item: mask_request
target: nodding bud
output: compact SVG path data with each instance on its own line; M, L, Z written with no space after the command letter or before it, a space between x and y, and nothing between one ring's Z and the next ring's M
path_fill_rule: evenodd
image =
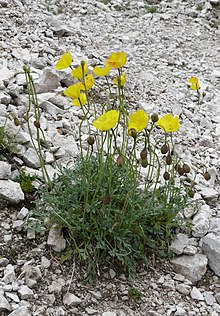
M166 157L166 161L167 165L171 165L172 163L172 158L170 154L169 153Z
M158 115L154 113L154 114L151 115L151 119L153 123L156 123L159 119Z
M166 181L170 179L170 174L166 171L163 175L163 176Z
M34 120L34 124L36 128L40 128L40 123L37 119L35 122Z
M148 166L148 162L146 158L142 160L141 163L142 167L145 168Z
M133 128L132 127L129 131L130 136L132 136L135 140L137 137L137 133L135 129Z
M21 125L20 124L20 122L18 118L16 117L14 117L14 124L17 126Z
M184 173L184 171L182 167L179 167L178 170L179 175L182 176Z
M81 66L84 67L85 65L85 61L83 59L81 62Z
M106 194L103 198L102 200L104 205L109 205L111 200L110 197L110 195Z
M147 151L145 147L141 152L140 154L140 158L143 160L147 158Z
M120 154L117 158L116 162L119 167L122 167L124 165L125 161L124 156L123 158Z
M184 173L189 173L190 172L190 168L189 165L185 164L183 164L183 168L182 166Z
M188 192L189 197L193 198L195 194L195 193L191 188Z
M92 146L94 144L95 140L93 136L89 136L87 139L87 143Z
M30 73L30 68L28 68L25 64L23 67L24 72L29 73Z
M161 149L161 153L164 154L166 154L169 150L169 146L167 144L163 144L165 145L162 145Z
M204 176L205 180L209 181L211 178L211 177L210 173L206 171L203 176Z

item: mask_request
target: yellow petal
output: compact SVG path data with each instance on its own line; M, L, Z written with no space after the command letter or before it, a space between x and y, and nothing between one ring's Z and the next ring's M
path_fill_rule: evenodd
M116 125L119 119L119 111L113 110L111 110L100 116L95 120L94 120L92 124L98 129L102 131L110 130L112 128Z
M199 81L197 77L191 77L189 80L190 83L195 84L193 83L198 83L198 81Z
M115 69L123 67L126 62L127 56L125 52L113 52L108 59L107 62L111 68L117 68Z
M70 52L67 52L63 54L56 64L56 68L54 69L58 70L61 70L67 68L71 65L72 61L72 56Z
M90 74L86 76L84 80L85 80L85 85L84 89L88 90L92 88L94 84L94 78L92 74Z
M105 76L109 74L111 68L110 67L108 63L107 62L103 63L105 64L105 67L102 67L102 68L98 66L96 66L93 70L94 74L98 76Z
M139 132L146 128L146 127L148 123L148 116L144 110L140 109L141 110L138 110L134 113L130 114L129 119L128 126L128 130L133 129L134 129L138 132Z
M113 83L118 86L119 84L119 78L120 80L120 86L122 86L123 87L126 81L126 74L125 73L123 74L122 75L117 77L113 79Z
M73 69L71 73L73 77L77 80L83 78L83 73L84 71L84 75L85 77L88 72L88 64L86 63L85 62L84 67L81 66L83 65L78 66L78 67Z
M80 96L80 92L82 88L82 84L83 83L79 82L75 84L70 86L65 90L64 91L63 93L67 96L73 99L79 98Z
M81 93L79 98L75 99L72 100L72 104L75 106L83 106L85 105L87 100L86 95L85 93Z
M179 129L180 125L179 121L177 116L175 117L174 118L172 114L168 114L158 120L156 123L159 127L160 127L166 132L175 132Z

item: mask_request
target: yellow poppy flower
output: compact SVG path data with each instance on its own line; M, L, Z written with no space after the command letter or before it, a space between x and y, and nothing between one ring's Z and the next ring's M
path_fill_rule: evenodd
M79 67L73 69L71 73L72 75L76 80L79 79L83 78L83 68L81 64L80 66L77 66ZM87 75L88 71L88 65L86 62L84 65L84 76Z
M102 67L102 68L98 66L96 66L93 70L94 74L98 76L105 76L109 74L111 68L110 67L108 63L106 62L104 63L105 67Z
M84 80L85 80L85 87L83 84L83 89L84 89L88 90L92 88L94 84L94 78L92 74L90 74L86 76Z
M75 106L83 106L85 105L87 100L86 95L85 93L81 93L79 97L79 98L74 99L72 100L72 104Z
M98 129L102 131L110 130L112 128L116 125L119 119L119 111L113 110L111 110L100 116L95 120L94 120L92 124Z
M136 130L134 131L139 132L146 128L146 127L148 123L148 116L144 110L140 109L141 110L138 110L134 113L130 114L128 124L128 130ZM129 134L130 136L130 131Z
M70 52L67 52L63 54L56 64L56 65L55 69L57 70L61 70L67 68L71 65L72 61L72 56Z
M65 90L64 91L63 93L67 96L73 99L76 99L80 97L80 92L82 89L82 84L83 83L79 82L75 84L70 86Z
M120 80L120 85L123 87L126 81L126 74L125 73L123 74L122 75L117 77L113 79L113 83L118 86L119 84L119 78Z
M125 56L127 56L125 52L113 52L108 59L107 62L111 68L117 68L115 69L123 67L126 62L127 57Z
M199 90L200 88L200 86L199 81L197 77L191 77L189 80L189 81L191 84L190 88L193 90Z
M174 118L172 114L168 114L158 120L155 124L162 128L165 132L175 132L179 129L180 125L179 121L177 116L175 117Z

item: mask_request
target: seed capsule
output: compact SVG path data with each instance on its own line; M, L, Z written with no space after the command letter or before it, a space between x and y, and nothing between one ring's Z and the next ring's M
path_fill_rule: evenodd
M89 136L87 139L87 143L92 146L94 144L95 140L93 136Z
M108 194L104 196L102 200L104 205L109 205L111 200L109 195Z
M148 166L148 162L147 159L143 159L141 162L142 167L145 168Z
M35 122L34 120L34 124L36 128L40 128L40 122L36 120Z
M161 153L164 154L166 154L169 150L169 146L167 144L163 144L165 145L162 145L161 149Z
M119 167L122 167L124 165L125 161L124 156L123 158L120 154L117 158L116 162Z
M140 155L141 159L143 160L147 158L147 151L145 147L141 152Z
M170 174L167 172L166 171L163 175L163 176L166 181L170 179Z
M182 166L184 173L189 173L190 172L190 168L187 164L183 164L183 168Z
M151 119L153 123L156 123L159 119L158 115L154 113L154 114L151 115Z
M171 155L167 155L166 157L166 161L167 165L171 165L172 163L172 159Z
M211 177L210 173L206 171L203 176L204 176L205 180L209 181L211 178Z

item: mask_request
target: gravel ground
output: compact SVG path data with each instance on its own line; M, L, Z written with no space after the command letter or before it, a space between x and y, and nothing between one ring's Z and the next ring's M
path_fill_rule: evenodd
M181 0L168 1L104 0L56 0L52 1L16 0L0 0L0 66L0 92L11 92L10 103L1 96L0 117L4 111L22 112L23 81L22 68L24 63L30 65L37 75L46 67L54 69L55 63L63 52L70 50L76 64L85 58L91 66L101 63L113 51L126 51L128 56L126 67L129 103L134 107L141 106L149 113L157 112L161 114L171 112L180 117L181 123L180 133L183 138L179 144L178 150L187 163L206 162L212 175L211 187L220 192L220 140L220 0L201 1ZM86 283L85 278L86 271L73 260L61 264L59 255L50 249L47 244L47 236L38 234L34 236L24 228L20 229L17 222L19 212L25 203L10 206L1 201L0 252L0 315L21 316L37 315L46 316L71 315L86 316L90 315L103 316L157 316L161 315L190 316L220 316L220 281L218 276L209 269L197 284L193 284L184 277L175 273L168 260L150 259L149 267L140 271L134 280L130 281L113 267L105 269L93 285ZM201 105L197 105L197 95L188 88L187 81L192 76L197 76L200 80L203 99ZM204 201L210 204L213 218L220 218L220 203L219 197L213 201ZM138 289L139 299L132 298L129 294L132 288ZM56 122L56 115L44 115L51 122ZM1 81L7 71L11 71L12 75ZM203 201L205 194L198 193L196 197ZM203 180L198 183L198 190L202 192Z

